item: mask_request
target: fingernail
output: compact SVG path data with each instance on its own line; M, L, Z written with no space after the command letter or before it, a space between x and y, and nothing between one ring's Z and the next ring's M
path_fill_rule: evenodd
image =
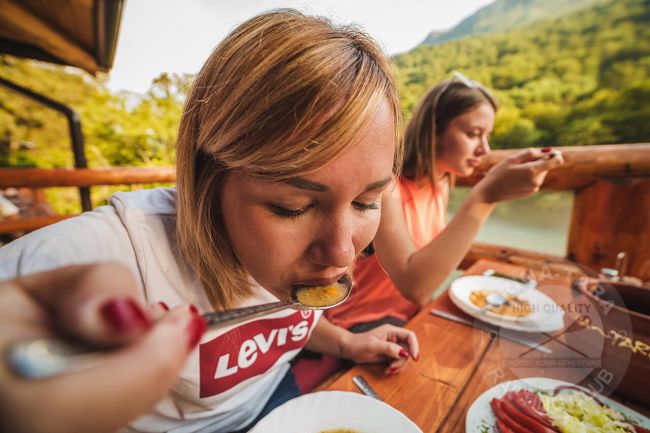
M192 304L190 304L189 307L190 312L195 315L199 315L197 307Z
M415 355L414 359L416 362L419 361L420 357L420 354L418 353L419 354Z
M187 328L188 342L188 350L192 350L199 342L207 327L207 323L203 317L197 315L193 317Z
M551 152L552 148L550 147L543 147L541 150L542 153L546 153Z
M109 300L100 307L100 314L106 322L108 322L116 331L130 331L140 329L146 329L150 327L151 323L142 310L134 300L126 298Z
M168 305L164 302L163 301L159 301L158 303L161 307L162 308L166 311L170 311L170 309Z
M392 367L388 369L387 369L385 373L388 376L390 376L394 374L397 368L396 367Z
M405 349L401 349L399 352L399 356L403 358L407 358L409 357L409 353Z

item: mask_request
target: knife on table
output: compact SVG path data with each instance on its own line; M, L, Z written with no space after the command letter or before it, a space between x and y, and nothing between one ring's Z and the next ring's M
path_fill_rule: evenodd
M499 328L499 327L483 323L479 321L475 322L456 315L451 313L436 309L432 309L430 314L449 320L485 331L489 333L493 333L501 338L509 340L541 352L549 354L554 352L552 350L533 341L529 340L522 336L511 333Z
M362 375L355 375L352 379L353 383L366 395L374 398L378 400L383 401L381 397L377 393L365 379Z

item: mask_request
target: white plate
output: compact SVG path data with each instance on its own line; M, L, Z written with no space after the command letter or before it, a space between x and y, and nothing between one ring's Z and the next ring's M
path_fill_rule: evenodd
M564 328L564 312L561 307L546 295L537 289L529 288L518 282L502 278L490 276L466 276L457 279L453 282L449 290L450 298L457 307L466 313L482 321L505 328L525 332L553 332ZM508 294L516 293L519 298L528 301L534 310L529 316L516 318L496 314L488 311L480 313L480 308L473 304L469 299L471 293L477 290L485 290Z
M571 383L553 379L536 377L538 378L528 378L501 383L493 387L482 394L473 402L468 411L466 416L465 429L466 433L494 433L498 432L496 425L496 419L490 406L490 401L494 398L500 398L509 391L514 391L523 389L532 390L552 390L561 385L577 386ZM602 402L613 409L623 413L629 420L642 427L646 428L650 428L650 419L598 393L597 398ZM579 388L591 392L582 387L576 386Z
M378 400L357 393L336 391L323 391L303 395L289 401L275 409L265 417L252 429L250 433L320 433L326 430L337 429L348 429L358 433L423 433L420 429L403 414L389 405Z

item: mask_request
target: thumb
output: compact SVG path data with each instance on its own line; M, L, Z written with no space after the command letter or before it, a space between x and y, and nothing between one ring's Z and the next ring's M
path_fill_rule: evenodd
M94 431L115 431L149 409L162 398L172 385L186 362L187 358L205 330L205 321L184 305L163 315L150 329L134 342L116 350L104 352L93 366L42 381L32 382L29 387L24 387L22 396L28 400L39 400L39 416L26 419L26 423L37 423L45 419L50 420L48 431L83 432ZM57 398L42 399L43 394L56 395ZM26 428L21 431L31 431Z
M528 149L512 154L504 160L511 164L519 164L535 160L541 158L543 154L540 149L534 149L530 148L532 149Z
M152 322L150 314L138 299L139 292L134 277L127 268L114 262L105 264L75 265L46 272L18 278L15 282L32 297L44 310L49 311L54 324L59 330L97 346L112 346L131 341L149 328Z
M538 159L522 164L523 167L527 167L533 169L534 173L539 173L553 169L561 166L564 162L561 152L557 151L553 151L553 152Z

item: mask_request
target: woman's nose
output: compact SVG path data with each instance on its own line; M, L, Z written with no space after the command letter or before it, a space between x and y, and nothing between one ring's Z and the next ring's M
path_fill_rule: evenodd
M310 249L310 259L314 264L331 267L344 268L352 264L355 258L356 254L353 238L353 230L347 222L343 221L332 221L327 224L327 227L322 227L316 241L312 245Z
M489 153L490 151L489 141L487 137L483 137L481 140L480 144L477 148L475 153L479 156L481 156Z

